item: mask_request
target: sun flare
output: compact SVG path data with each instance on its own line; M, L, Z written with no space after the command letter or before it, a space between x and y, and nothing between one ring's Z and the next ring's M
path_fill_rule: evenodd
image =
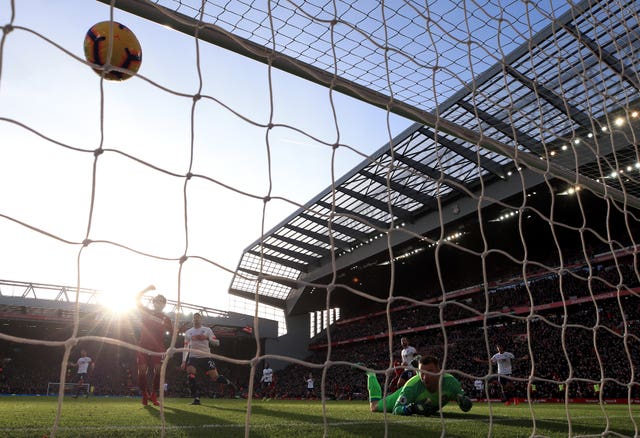
M135 294L125 291L121 291L107 290L101 294L99 301L101 304L114 313L126 313L134 309L136 305L135 300Z

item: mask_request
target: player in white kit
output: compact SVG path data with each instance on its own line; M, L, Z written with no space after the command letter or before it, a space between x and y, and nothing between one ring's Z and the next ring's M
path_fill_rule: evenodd
M262 376L260 381L263 398L263 400L271 398L274 389L273 384L273 369L270 367L268 362L266 362L262 371Z
M183 353L182 369L186 370L188 375L188 383L193 399L192 405L200 405L200 394L197 379L197 373L200 369L215 382L230 385L234 388L234 392L237 392L235 385L226 377L219 374L214 361L210 356L210 345L219 346L220 342L216 337L211 328L202 325L202 315L196 312L193 316L193 327L187 330L185 334L184 347L189 350Z
M408 339L405 337L401 337L401 344L403 348L401 352L401 365L405 368L398 380L397 384L397 388L401 388L408 380L416 374L416 363L419 363L420 357L417 353L417 351L414 347L410 345Z
M490 362L497 365L497 381L501 389L502 395L502 400L508 406L511 402L513 387L513 383L511 378L513 366L511 361L520 361L528 359L528 355L518 358L511 352L504 351L503 347L500 344L496 345L497 352L491 357L489 361L483 360L479 358L474 358L475 362L486 363Z
M70 363L69 366L77 368L76 381L75 379L76 387L75 392L72 398L77 398L82 391L85 390L84 396L87 397L89 392L86 387L89 383L88 375L89 373L89 368L93 369L94 365L91 358L87 354L87 350L81 350L81 355L75 363Z

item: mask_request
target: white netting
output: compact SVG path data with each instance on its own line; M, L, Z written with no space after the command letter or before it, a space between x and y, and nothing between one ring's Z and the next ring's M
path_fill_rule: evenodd
M500 343L522 360L514 368L512 397L531 405L542 400L563 403L560 429L553 429L531 408L525 433L545 435L557 430L569 435L639 434L632 404L638 400L638 282L636 237L640 190L637 141L640 101L638 3L608 0L573 3L495 2L249 2L123 0L105 4L56 4L13 1L0 7L3 34L0 49L0 264L4 279L73 285L76 306L42 313L41 319L61 319L60 332L44 336L28 325L0 333L5 356L9 345L53 347L61 351L58 385L64 386L66 368L77 343L100 342L116 351L136 352L133 332L125 328L88 330L82 298L89 287L113 291L116 303L152 282L174 303L173 324L184 325L183 302L250 314L244 333L253 340L250 357L221 349L215 357L229 363L252 400L263 359L280 362L284 377L277 384L293 398L303 376L316 372L318 396L366 398L364 389L355 390L359 361L383 375L395 365L401 335L409 336L422 355L435 354L470 394L477 379L485 385L475 396L489 400L487 435L507 433L491 406L504 395L493 382L497 367L486 364ZM143 45L143 62L138 75L120 84L102 80L82 57L82 38L92 23L109 19L127 23ZM590 430L571 416L571 405L587 399L601 407L604 427ZM287 315L295 327L280 326L281 345L261 339L258 317L281 318ZM30 311L21 301L2 302L9 319ZM605 414L606 402L629 405L618 421ZM436 428L445 437L452 426L444 413ZM178 330L171 337L170 357L182 346ZM162 381L174 385L168 360L164 362ZM296 343L307 340L310 325L312 356ZM386 434L394 434L387 416L379 418ZM129 378L124 367L113 372L119 381ZM252 405L249 401L245 434L249 436ZM330 427L323 411L323 432Z

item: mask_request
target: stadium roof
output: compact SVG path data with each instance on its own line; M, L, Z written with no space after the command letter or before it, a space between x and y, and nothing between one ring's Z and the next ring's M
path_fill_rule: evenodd
M85 288L50 284L4 280L0 279L0 321L3 334L26 336L28 332L42 331L42 325L52 324L65 329L73 326L76 311L81 322L81 331L84 335L94 322L123 319L123 315L129 314L113 310L104 305L106 292ZM166 313L172 317L178 312L181 328L190 326L192 314L197 312L202 315L206 324L217 326L216 333L227 335L233 331L240 333L244 327L252 327L254 323L253 317L172 300L167 300ZM277 337L277 323L260 317L258 321L261 337ZM142 300L147 304L151 303L152 297L147 295ZM137 321L137 312L133 313Z
M568 1L555 10L545 10L539 5L531 6L522 20L522 1L500 5L509 25L502 29L488 29L497 22L479 8L464 15L448 1L429 2L428 16L410 2L398 2L396 10L385 9L383 22L378 2L305 2L301 7L285 1L270 2L271 11L261 10L256 4L240 2L219 6L212 2L188 1L165 0L153 5L134 0L118 0L116 6L192 34L201 13L206 26L199 29L199 37L300 76L397 113L417 122L245 249L230 287L231 294L255 300L256 290L261 302L293 312L306 286L333 271L342 269L392 246L425 233L467 213L559 176L569 184L577 184L616 202L638 208L640 191L636 179L621 175L620 170L639 162L628 125L612 130L615 117L629 118L640 92L640 34L637 30L640 7L637 1L583 1L569 9ZM477 39L466 44L460 42L470 35Z

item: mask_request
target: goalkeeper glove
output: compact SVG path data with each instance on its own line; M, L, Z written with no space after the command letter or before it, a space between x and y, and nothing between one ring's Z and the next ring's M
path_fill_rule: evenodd
M463 412L468 412L472 407L472 402L470 398L466 396L462 395L461 395L459 396L458 397L458 404L460 408Z
M419 406L418 405L414 403L410 403L403 408L403 410L406 416L407 415L420 414Z
M405 408L405 412L407 415L411 415L415 414L419 415L428 416L435 414L438 410L428 402L420 402L418 403L412 403L408 404Z

